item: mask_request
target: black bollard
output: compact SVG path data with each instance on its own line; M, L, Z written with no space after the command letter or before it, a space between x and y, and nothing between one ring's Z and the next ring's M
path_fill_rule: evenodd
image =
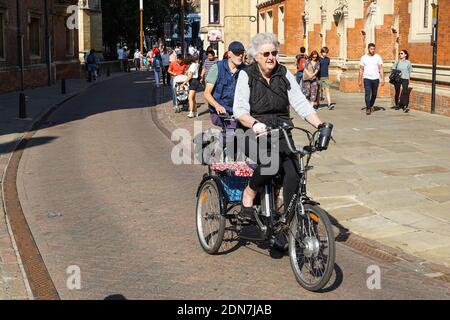
M66 94L66 81L67 80L63 79L61 81L61 92L62 94Z
M107 77L110 77L110 69L108 66L107 71Z
M22 91L19 96L19 118L22 119L26 118L27 117L26 112L26 97L24 93Z
M92 73L90 70L88 73L88 82L92 82Z

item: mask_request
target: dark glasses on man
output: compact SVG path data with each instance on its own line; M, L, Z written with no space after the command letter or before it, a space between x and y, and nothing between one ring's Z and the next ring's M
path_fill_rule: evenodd
M275 57L278 55L278 51L273 51L271 52L266 52L260 53L266 58L267 58L271 55Z
M233 54L237 56L244 55L245 51L232 51Z

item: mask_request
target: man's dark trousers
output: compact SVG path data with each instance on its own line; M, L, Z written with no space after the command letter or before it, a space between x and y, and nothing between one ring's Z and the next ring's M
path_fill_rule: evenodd
M368 79L364 78L365 98L366 108L368 109L374 106L380 81L379 79L373 80Z

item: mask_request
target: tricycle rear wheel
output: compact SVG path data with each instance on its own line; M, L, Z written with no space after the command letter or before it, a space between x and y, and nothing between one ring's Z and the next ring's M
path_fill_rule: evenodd
M197 200L196 213L197 235L203 250L210 254L216 254L219 250L222 243L225 231L226 220L221 211L222 205L222 201L217 184L214 180L207 180L202 185L199 192Z

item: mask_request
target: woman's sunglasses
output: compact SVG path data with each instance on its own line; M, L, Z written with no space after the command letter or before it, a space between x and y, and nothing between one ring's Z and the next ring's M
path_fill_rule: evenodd
M278 51L273 51L271 52L266 52L260 53L266 58L267 58L271 55L275 57L278 55Z

